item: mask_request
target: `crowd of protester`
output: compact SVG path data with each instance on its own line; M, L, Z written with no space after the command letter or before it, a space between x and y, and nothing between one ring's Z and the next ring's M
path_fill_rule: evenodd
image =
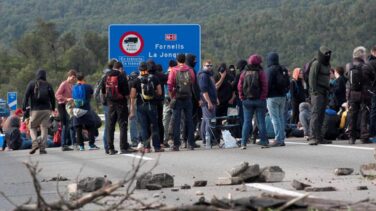
M209 59L204 60L201 67L196 67L196 56L191 54L178 54L175 60L170 60L168 70L164 71L161 65L151 60L140 63L138 69L127 75L121 62L110 60L101 78L94 87L86 83L83 74L69 69L66 79L60 85L55 93L47 78L47 70L38 70L35 80L30 81L26 89L22 109L18 109L10 116L1 120L1 131L5 136L2 149L14 150L31 148L30 154L34 154L39 148L40 154L47 154L46 147L60 146L63 151L79 150L84 152L86 140L88 150L99 150L95 140L102 138L105 153L110 155L137 152L163 152L167 149L178 151L186 147L189 151L201 146L195 142L200 139L206 149L223 145L224 130L229 130L232 136L238 140L237 144L242 149L246 149L248 144L252 143L267 147L285 147L286 137L304 137L310 145L331 144L333 140L347 140L349 144L355 144L358 139L363 143L376 142L376 45L368 53L365 47L360 46L355 48L352 53L353 59L348 64L333 67L330 61L332 52L328 47L320 46L316 56L301 67L289 69L280 64L278 52L269 52L264 60L259 54L253 54L246 60L239 60L234 66L223 63L216 65ZM98 115L91 107L92 98L103 107L104 117L103 137L98 137L102 122ZM118 151L114 145L116 122L120 133Z

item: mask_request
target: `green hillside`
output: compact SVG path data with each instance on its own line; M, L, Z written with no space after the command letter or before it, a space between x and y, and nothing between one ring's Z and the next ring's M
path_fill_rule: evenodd
M88 79L93 82L99 76L107 57L107 28L109 24L118 23L199 23L202 27L202 59L209 58L217 62L235 63L238 59L245 58L256 52L264 56L272 50L280 53L282 63L291 68L299 66L311 59L320 45L326 45L333 50L333 65L342 65L351 59L352 50L355 46L362 45L368 48L376 44L372 38L376 31L376 26L372 20L376 20L376 1L368 0L306 0L208 0L204 1L174 0L115 0L111 1L91 0L1 0L0 5L0 72L0 97L9 90L16 90L22 94L28 80L32 78L36 69L42 67L49 69L51 81L56 85L62 80L67 69L76 68L91 75Z

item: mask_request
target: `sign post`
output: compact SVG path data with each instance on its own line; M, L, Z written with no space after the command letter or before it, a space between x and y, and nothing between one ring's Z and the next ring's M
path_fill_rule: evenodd
M7 95L7 99L8 105L11 111L15 111L17 108L17 92L8 92Z
M175 60L177 55L181 53L196 55L196 61L198 66L194 67L197 71L200 67L201 61L201 30L200 25L196 24L114 24L109 26L108 30L109 34L109 59L116 59L122 63L126 72L129 73L138 69L140 62L152 59L158 64L162 65L164 71L168 70L168 62L171 60Z

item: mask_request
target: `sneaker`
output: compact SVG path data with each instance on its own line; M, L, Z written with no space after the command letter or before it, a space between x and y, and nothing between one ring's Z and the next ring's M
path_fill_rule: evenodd
M165 150L161 148L159 149L154 149L154 152L157 152L155 153L160 152L164 152Z
M240 148L241 150L245 150L246 148L245 144L244 146L243 144Z
M99 150L100 148L94 144L89 146L89 150Z
M318 145L318 141L314 139L310 139L308 143L310 145Z
M278 147L285 146L285 145L282 141L282 143L277 141L273 141L272 143L267 146L272 147Z
M110 155L114 155L118 153L118 151L113 149L109 149L108 153L109 152L108 154Z
M196 148L200 148L201 146L196 143L194 143L193 147Z
M37 147L32 148L29 153L30 154L34 154L39 148L39 146L35 146Z
M138 143L137 148L135 149L139 150L143 150L144 149L144 145L142 143Z
M67 146L63 146L62 149L62 151L73 151L73 149Z
M332 141L330 140L324 139L320 141L320 144L332 144Z
M79 151L85 151L85 150L84 146L79 146Z
M267 142L259 141L255 143L258 145L265 146L267 146L270 144Z
M171 151L179 151L179 147L177 146L172 146Z
M44 149L40 149L39 154L47 154L47 151Z
M133 148L129 148L127 149L122 149L120 152L120 154L128 154L136 152L138 150L131 149Z
M187 148L190 150L194 150L195 148L195 146L191 146L191 145Z

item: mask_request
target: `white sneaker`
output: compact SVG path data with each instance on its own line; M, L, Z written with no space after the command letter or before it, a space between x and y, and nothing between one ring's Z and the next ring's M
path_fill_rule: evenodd
M137 147L137 150L143 150L144 149L144 145L141 143L139 143Z

